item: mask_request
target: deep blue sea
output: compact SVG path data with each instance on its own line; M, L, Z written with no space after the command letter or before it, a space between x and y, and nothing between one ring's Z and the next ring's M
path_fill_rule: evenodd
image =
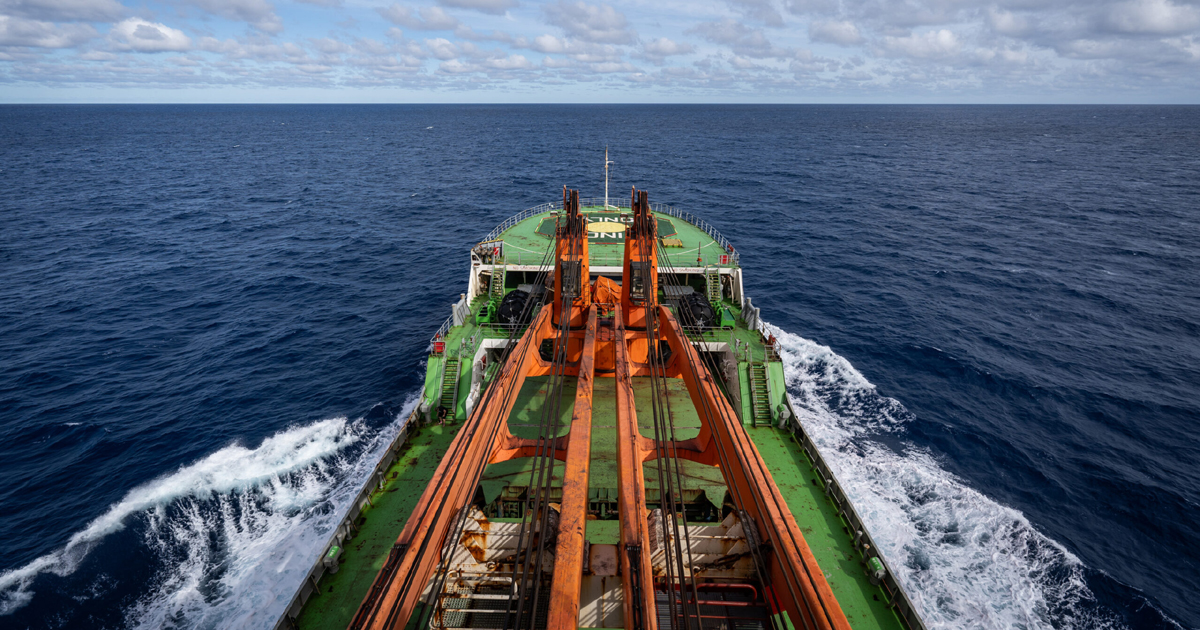
M1200 628L1200 107L959 106L3 106L0 120L0 628L270 628L329 533L334 520L422 382L427 341L465 287L469 247L508 215L560 196L563 184L600 196L604 146L611 148L614 196L634 186L712 222L739 248L750 294L783 341L790 393L931 628Z

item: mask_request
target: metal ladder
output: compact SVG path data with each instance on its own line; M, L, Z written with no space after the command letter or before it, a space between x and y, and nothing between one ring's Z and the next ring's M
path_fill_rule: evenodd
M706 267L704 271L706 282L706 292L708 301L715 307L720 304L721 300L722 292L719 267Z
M452 420L456 418L459 378L459 357L447 355L443 371L439 404L443 408L447 410L447 419Z
M761 362L752 362L749 366L750 375L751 425L757 427L761 423L769 426L773 420L773 416L770 405L770 395L766 363Z
M506 264L500 265L493 265L492 276L489 286L489 299L498 304L503 299L505 292Z

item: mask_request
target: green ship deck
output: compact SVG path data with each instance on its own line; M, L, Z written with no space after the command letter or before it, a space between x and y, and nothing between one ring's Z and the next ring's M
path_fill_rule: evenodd
M721 243L703 229L683 219L664 212L656 212L660 236L663 240L671 265L680 268L711 266L732 266L736 257ZM590 264L594 267L621 267L624 246L622 217L629 217L627 208L624 212L610 206L607 211L602 204L582 207L581 212L589 218L589 242ZM519 222L500 233L497 239L504 242L502 262L509 265L539 265L553 236L553 217L544 213Z
M736 253L719 236L669 212L657 212L662 236L683 242L678 254L668 254L687 284L714 297L721 326L689 334L701 350L732 361L736 378L723 377L728 397L767 466L853 629L924 628L890 570L881 581L869 574L876 546L791 409L778 350L760 330L756 309L743 298ZM432 342L421 406L409 420L404 441L365 492L362 511L352 517L353 529L337 548L337 573L325 573L319 563L280 626L307 629L346 628L455 433L467 417L472 393L482 391L492 374L478 363L479 357L491 358L521 332L488 321L488 305L530 278L510 270L539 264L551 240L539 231L549 214L526 212L497 229L473 254L473 273L491 275L487 287L472 279L473 295L467 294ZM616 379L597 377L594 382L589 500L588 538L593 544L614 543L617 535ZM530 470L524 459L488 467L480 485L492 519L517 517ZM684 491L698 519L719 518L727 490L718 469L683 460ZM516 436L534 437L546 379L529 378L507 423ZM594 274L620 265L624 244L610 232L592 231L589 246ZM700 418L680 380L668 393L679 439L695 436ZM648 378L633 379L640 429L652 438ZM619 213L594 207L584 209L593 223L620 222ZM647 503L657 504L657 479L652 464L645 465ZM570 427L571 404L566 402L558 419L560 436ZM714 293L711 284L717 273L731 278ZM568 379L564 393L568 401L574 396L574 379ZM444 424L438 422L438 407L446 407ZM503 291L489 284L502 281ZM561 478L552 483L560 490Z

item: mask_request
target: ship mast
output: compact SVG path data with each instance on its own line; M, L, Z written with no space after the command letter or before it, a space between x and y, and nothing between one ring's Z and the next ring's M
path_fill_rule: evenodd
M609 186L609 165L615 163L608 159L608 148L606 145L605 154L605 166L604 164L605 172L605 211L609 208L608 196Z

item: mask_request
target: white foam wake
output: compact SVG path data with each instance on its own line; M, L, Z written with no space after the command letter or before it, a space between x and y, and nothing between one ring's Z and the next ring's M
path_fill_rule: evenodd
M135 524L144 544L156 553L155 577L147 590L127 612L128 625L141 628L267 628L275 623L336 525L337 520L412 407L412 400L391 425L370 435L363 422L334 418L287 429L268 438L253 450L234 443L174 472L136 488L77 533L62 548L0 575L0 615L11 613L32 600L34 578L46 574L67 576L75 572L90 551L109 535Z
M1099 608L1085 582L1082 562L1062 546L1037 531L1019 511L1000 505L945 471L928 451L909 445L902 454L870 438L873 433L899 431L909 415L898 401L884 397L849 362L828 348L773 326L766 326L780 341L787 385L800 420L820 449L929 628L1073 628L1088 629L1125 627L1115 614Z

